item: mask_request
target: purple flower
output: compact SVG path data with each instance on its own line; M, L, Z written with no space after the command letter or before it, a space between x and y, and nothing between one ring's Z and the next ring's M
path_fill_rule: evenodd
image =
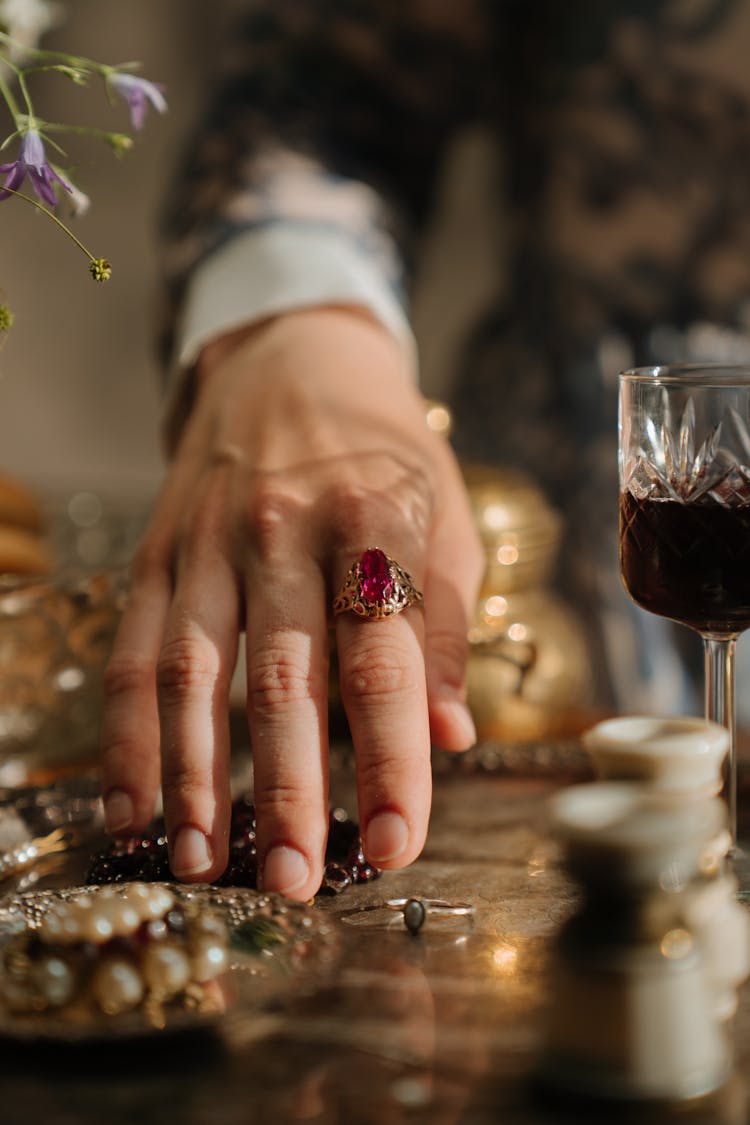
M55 170L47 161L43 141L38 131L30 128L22 137L19 157L16 161L0 165L0 173L9 173L4 188L0 188L0 201L10 197L10 191L18 192L27 176L36 195L51 207L56 207L57 201L54 186L55 182L61 184L68 192L72 191L71 187Z
M162 92L164 88L144 78L124 73L114 73L108 77L108 82L127 103L130 113L131 124L134 129L140 129L144 123L148 101L160 114L167 111L167 103Z

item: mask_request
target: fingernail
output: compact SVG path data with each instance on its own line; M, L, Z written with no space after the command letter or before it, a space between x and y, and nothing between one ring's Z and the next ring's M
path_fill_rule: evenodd
M310 872L306 858L296 849L288 846L280 845L270 849L266 856L263 871L262 883L264 891L274 891L290 894L302 887L307 882Z
M457 700L445 700L442 704L447 713L451 716L452 721L458 726L469 746L475 745L477 739L477 733L473 718L467 706L463 703Z
M119 789L113 789L107 796L104 803L104 815L105 831L109 834L115 834L128 828L133 824L134 810L133 801L128 793Z
M365 854L370 861L375 863L384 862L394 859L401 855L407 846L409 834L408 827L402 816L390 811L377 814L370 821L367 827L365 838Z
M180 878L205 872L212 866L213 860L211 849L206 835L196 827L190 826L185 826L178 831L173 847L171 859L171 867L175 876Z

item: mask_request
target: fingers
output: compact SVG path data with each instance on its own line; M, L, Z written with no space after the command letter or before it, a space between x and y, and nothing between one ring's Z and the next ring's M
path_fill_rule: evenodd
M194 502L174 561L177 521L186 509L185 479L174 478L155 513L152 526L134 564L130 593L105 678L105 711L102 735L102 777L106 831L116 834L145 828L152 818L161 781L172 871L185 880L215 878L226 868L230 811L229 775L228 692L237 649L239 602L236 578L228 560L223 530L226 508L220 493L224 487L219 473L201 494L194 488Z
M237 653L240 600L236 578L228 557L224 527L226 509L222 493L227 480L220 475L198 500L191 514L190 531L183 536L172 603L164 625L164 635L157 666L157 690L161 738L161 780L171 868L176 877L186 881L211 880L224 871L228 857L228 837L231 809L229 778L229 689Z
M166 485L132 565L129 597L121 619L104 679L104 710L101 735L101 769L106 831L115 835L145 829L154 816L160 785L160 730L156 691L156 668L173 591L172 566L176 529L193 477L193 468L187 463L172 475Z
M159 788L160 773L159 758L160 736L155 687L155 670L172 590L168 573L155 557L135 568L133 587L122 617L104 681L105 704L101 738L102 789L106 830L113 835L145 828L154 815Z
M301 550L283 552L283 563L256 562L248 575L247 656L248 696L248 718L253 749L254 784L260 881L263 889L282 892L294 898L309 899L319 890L323 875L328 816L327 732L327 692L328 642L325 583L318 565Z
M346 710L356 754L359 814L366 858L384 868L402 867L414 860L423 847L428 825L431 791L430 741L424 661L422 610L414 607L382 620L366 620L347 612L336 618L336 627L342 700ZM395 556L401 565L409 556ZM354 560L346 558L347 567ZM344 567L339 565L342 580Z

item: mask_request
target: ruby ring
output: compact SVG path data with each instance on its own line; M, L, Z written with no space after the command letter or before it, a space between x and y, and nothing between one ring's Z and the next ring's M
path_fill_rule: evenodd
M344 580L341 590L333 601L333 615L349 611L370 619L381 619L398 613L410 606L423 606L423 595L415 586L411 576L381 549L372 547L365 550L358 561L351 567Z

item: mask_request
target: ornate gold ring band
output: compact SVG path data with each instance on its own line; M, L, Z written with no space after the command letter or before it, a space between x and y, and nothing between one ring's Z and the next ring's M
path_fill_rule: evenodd
M379 548L371 547L364 551L361 557L348 571L340 591L333 600L333 615L350 612L371 620L378 620L394 615L411 606L424 606L423 594L416 588L410 574Z

